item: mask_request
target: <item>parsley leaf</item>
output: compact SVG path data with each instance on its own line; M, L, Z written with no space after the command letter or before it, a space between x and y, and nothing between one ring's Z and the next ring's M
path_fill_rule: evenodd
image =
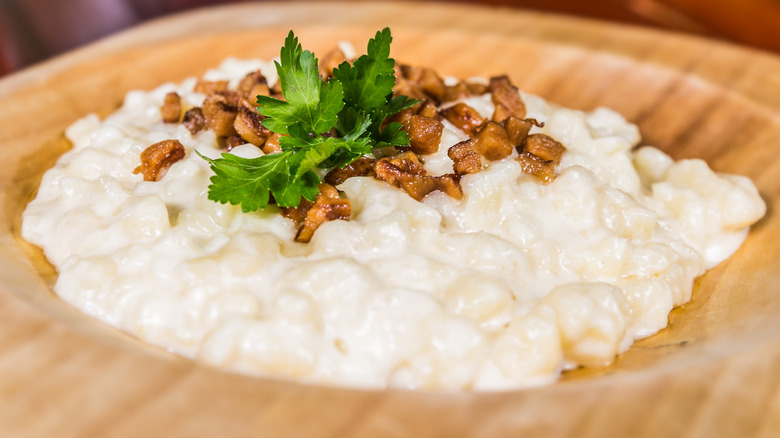
M268 205L271 192L279 206L298 205L302 196L313 200L317 193L316 185L319 181L314 182L314 191L310 190L307 183L311 182L312 176L308 175L300 179L306 184L295 184L293 176L290 171L290 167L294 162L291 158L292 151L266 155L253 159L246 159L228 153L222 154L222 158L214 160L197 153L208 162L215 173L210 179L208 198L221 203L240 204L243 212L249 212L264 208Z
M303 198L313 201L319 192L319 177L315 170L342 167L380 147L409 145L409 138L397 122L382 126L386 118L419 102L404 96L394 96L393 89L395 83L394 60L389 57L392 38L390 28L384 28L369 40L366 53L352 63L344 62L333 72L334 77L326 82L319 75L318 61L312 52L304 50L292 31L287 36L280 53L280 61L275 63L284 100L257 95L258 111L265 117L261 123L271 131L282 135L278 143L283 151L251 159L246 159L227 153L216 159L210 159L200 154L209 164L214 173L210 180L208 198L221 203L240 204L244 213L266 208L272 199L280 207L298 206ZM323 135L335 128L339 136Z
M345 105L340 114L337 129L344 131L343 123L350 127L350 121L356 118L356 114L363 113L370 115L372 122L369 132L376 143L374 147L401 146L410 144L408 137L399 124L393 122L382 130L382 124L385 118L420 102L404 96L393 96L393 88L395 84L394 59L389 57L392 38L389 27L377 32L374 38L369 40L366 53L354 61L353 65L343 61L333 72L334 77L343 84Z
M280 62L274 61L285 101L266 96L257 96L260 113L267 117L262 122L265 127L274 132L282 134L289 134L289 127L298 124L306 131L313 133L324 133L335 125L338 113L344 105L342 85L337 81L330 81L324 84L319 76L318 62L313 53L309 51L304 51L296 36L290 31L281 50Z
M356 59L352 65L345 61L333 70L333 76L343 84L344 90L344 100L347 105L365 111L381 108L387 101L387 96L392 94L395 82L394 67L394 60L389 57L392 38L389 27L377 32L374 38L369 40L366 54Z

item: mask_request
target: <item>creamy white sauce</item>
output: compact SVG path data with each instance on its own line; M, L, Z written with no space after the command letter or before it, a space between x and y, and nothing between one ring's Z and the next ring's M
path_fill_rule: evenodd
M176 90L188 106L201 105L204 95L192 92L195 79L164 85L151 92L130 92L121 108L103 121L88 115L66 131L74 145L43 178L38 195L24 212L22 236L41 247L59 273L55 293L82 311L165 349L221 367L248 373L345 386L499 390L553 382L562 370L580 365L606 365L635 341L666 327L668 311L689 300L694 279L733 253L745 238L748 226L763 216L766 207L751 182L743 177L715 174L700 160L675 161L651 146L633 150L640 140L637 128L606 108L587 113L555 107L536 96L524 95L530 116L546 123L540 130L567 146L556 180L547 185L523 173L512 155L462 179L464 197L460 201L437 192L417 203L404 192L372 178L351 178L339 187L352 202L352 220L324 223L309 244L294 243L295 226L275 208L243 215L238 207L214 203L205 198L211 169L193 150L213 158L220 156L213 133L206 131L193 136L182 126L161 123L159 109L166 92ZM178 139L188 151L185 159L174 164L160 182L146 182L132 172L146 146L165 139ZM271 63L230 60L204 76L208 80L229 79L234 86L246 72L260 68L272 83L276 77ZM422 158L432 175L453 171L445 150L466 136L447 123L439 152ZM486 117L493 111L489 96L466 100ZM233 153L251 158L263 153L252 145L233 149Z

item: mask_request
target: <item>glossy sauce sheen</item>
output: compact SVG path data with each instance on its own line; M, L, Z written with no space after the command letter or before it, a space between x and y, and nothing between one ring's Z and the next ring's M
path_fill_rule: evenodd
M348 386L494 390L549 383L570 366L607 364L634 341L666 327L668 311L689 300L694 279L735 251L746 235L748 226L763 216L766 207L751 182L743 177L715 174L700 159L675 162L654 147L633 148L639 141L638 129L607 108L585 113L551 106L536 96L524 95L529 116L546 123L542 131L568 147L553 183L547 185L522 172L513 155L461 180L465 197L459 201L436 192L417 203L404 192L372 178L352 178L339 187L352 202L352 220L328 222L319 228L309 244L294 243L295 226L275 209L242 215L239 207L217 204L206 198L210 168L193 150L215 159L221 152L211 131L192 136L183 126L161 123L159 108L166 92L176 90L191 106L200 105L204 96L192 92L194 78L180 85L166 84L151 92L130 92L123 107L104 121L89 115L66 132L74 145L44 177L38 195L24 213L23 237L41 246L60 274L54 290L66 301L93 316L176 353L237 371ZM185 159L173 165L160 182L146 182L132 172L146 146L167 139L177 139L188 149ZM268 62L228 60L205 79L231 79L234 85L247 72L261 67L271 82L276 76ZM421 158L432 175L452 172L446 149L466 137L446 122L440 152ZM468 103L488 117L493 110L489 96L469 99ZM252 158L263 152L248 144L231 152Z

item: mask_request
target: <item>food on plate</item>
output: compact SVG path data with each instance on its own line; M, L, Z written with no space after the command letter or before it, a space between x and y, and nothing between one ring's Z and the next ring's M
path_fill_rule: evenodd
M631 344L666 327L669 310L690 300L694 280L735 252L766 208L754 185L745 177L715 173L701 159L675 160L652 146L639 147L638 129L611 110L600 108L588 113L559 107L517 89L507 76L465 80L443 77L431 68L397 65L390 56L390 30L384 29L368 42L367 53L354 60L348 46L330 53L320 62L289 33L278 62L230 59L201 78L128 93L121 108L103 120L89 114L65 132L74 145L42 179L38 194L23 213L22 237L40 246L59 273L54 289L61 298L86 313L162 348L224 369L309 382L371 388L395 387L443 390L503 390L553 382L566 368L607 365Z

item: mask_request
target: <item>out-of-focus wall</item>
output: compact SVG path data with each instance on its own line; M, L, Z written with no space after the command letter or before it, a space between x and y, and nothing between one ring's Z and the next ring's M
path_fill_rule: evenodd
M4 74L63 52L154 17L197 7L236 2L247 0L0 0L0 75ZM540 10L663 28L713 37L780 52L780 0L457 0L457 1Z

